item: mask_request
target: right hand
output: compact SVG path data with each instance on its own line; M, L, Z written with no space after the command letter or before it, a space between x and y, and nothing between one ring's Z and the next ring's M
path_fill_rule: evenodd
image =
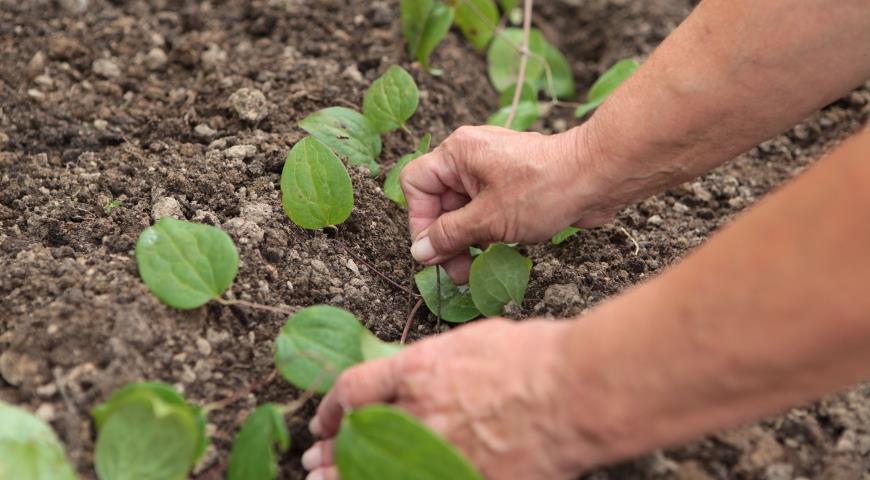
M624 204L610 198L603 178L597 174L595 164L600 159L592 158L583 126L564 133L550 136L534 133L523 133L492 126L466 127L458 129L430 153L412 162L401 173L401 184L408 203L409 223L413 245L411 251L416 260L426 265L443 264L450 277L457 283L467 282L471 259L468 253L468 246L502 242L532 243L545 240L570 225L581 227L599 226L611 219Z

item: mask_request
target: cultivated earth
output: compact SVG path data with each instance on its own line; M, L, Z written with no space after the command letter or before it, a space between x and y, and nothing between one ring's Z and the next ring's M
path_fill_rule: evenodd
M381 339L397 341L413 301L349 255L346 248L403 284L409 284L413 268L404 213L380 193L382 180L352 169L356 206L350 219L335 232L305 232L287 219L280 206L279 174L288 149L304 135L295 123L309 113L330 105L360 105L363 89L392 63L407 67L421 87L420 109L408 126L417 135L431 131L435 145L459 125L483 123L499 102L486 77L484 60L459 34L451 33L432 58L447 74L434 78L406 60L399 31L397 2L350 0L129 0L0 0L0 279L0 399L29 408L54 427L83 478L91 478L94 431L87 411L125 383L143 378L176 384L192 402L213 402L269 377L273 367L273 340L285 319L282 315L214 304L186 313L167 308L150 295L139 278L132 251L139 232L163 214L222 227L240 247L241 268L230 294L238 298L292 309L322 302L353 310ZM735 215L799 172L864 123L870 114L870 88L865 85L795 128L704 177L624 211L613 224L578 235L560 247L548 244L523 248L535 263L526 302L509 317L572 316L673 264ZM870 479L870 387L861 387L740 429L587 475L591 479ZM633 56L642 60L694 6L691 0L564 0L537 2L536 23L570 60L581 93L616 59ZM267 401L287 402L301 393L279 378L209 417L213 444L195 476L216 479L226 459L232 435L255 403ZM283 479L303 479L298 457L311 443L305 427L315 404L312 400L290 423L294 446L282 459ZM400 130L386 137L381 163L388 166L416 145ZM568 109L548 115L533 128L545 132L562 131L575 123ZM410 336L414 340L446 328L421 311ZM626 232L638 240L638 252Z

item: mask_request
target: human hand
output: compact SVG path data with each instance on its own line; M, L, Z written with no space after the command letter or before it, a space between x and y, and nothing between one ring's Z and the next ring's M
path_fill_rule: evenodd
M460 127L430 153L412 162L402 171L401 182L408 204L409 224L413 241L412 254L417 261L428 265L442 264L456 283L466 283L471 259L468 253L469 245L497 242L536 242L545 240L569 225L584 227L598 226L610 220L623 204L608 195L606 183L597 172L596 162L602 161L592 154L582 126L565 133L548 136L536 133L523 133L492 126Z
M456 446L486 478L503 480L554 479L576 478L581 469L577 459L588 460L582 447L588 442L570 422L570 410L577 401L563 383L577 374L566 367L563 340L570 323L538 320L517 323L498 319L482 321L417 343L393 357L361 364L344 372L320 405L310 427L313 433L322 439L303 455L303 466L312 471L308 480L337 480L339 475L334 464L334 439L346 409L357 408L370 403L390 403L413 414Z

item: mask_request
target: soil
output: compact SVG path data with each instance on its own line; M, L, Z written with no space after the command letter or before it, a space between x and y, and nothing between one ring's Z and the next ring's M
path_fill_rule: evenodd
M352 170L357 207L338 233L301 231L285 217L279 203L279 175L287 150L303 136L295 123L309 113L330 105L360 105L364 88L390 65L398 62L410 70L421 87L421 107L409 125L414 133L432 132L436 144L459 125L481 123L497 106L497 95L488 85L483 57L452 32L432 59L447 74L435 78L408 61L402 49L395 1L327 0L129 0L0 0L0 261L0 399L30 408L54 427L83 478L91 478L94 431L87 411L124 383L145 378L174 384L191 400L202 404L219 400L270 376L274 338L285 320L281 315L213 304L185 313L160 304L139 280L132 249L140 231L162 214L217 225L228 231L240 247L241 265L231 296L290 309L324 302L353 310L381 339L398 340L413 301L353 257L361 257L401 283L408 284L413 270L404 214L380 193L381 179ZM574 315L673 264L744 208L800 171L867 121L870 111L870 85L863 86L792 129L700 179L627 209L612 225L585 232L560 247L547 244L524 248L535 263L525 305L508 313L515 318ZM863 386L752 425L587 475L588 479L870 479L870 387ZM582 92L614 60L627 56L644 57L690 12L691 0L564 0L539 3L536 22L569 58ZM301 393L279 378L210 416L211 447L196 474L203 478L220 471L237 425L257 402L293 400ZM305 428L315 402L311 401L289 421L294 445L282 459L282 478L303 479L298 457L312 442ZM381 161L386 166L415 146L406 134L387 135ZM561 131L576 122L561 110L535 125L542 132ZM412 340L443 330L430 315L418 314Z

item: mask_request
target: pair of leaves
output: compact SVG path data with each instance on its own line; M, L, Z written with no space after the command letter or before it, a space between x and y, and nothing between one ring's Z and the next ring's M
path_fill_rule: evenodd
M228 466L227 475L228 480L264 480L277 478L278 473L278 464L275 449L282 453L287 451L290 446L290 437L281 408L277 405L268 403L259 406L249 415L234 440Z
M97 474L101 480L169 480L186 478L207 447L207 438L205 434L206 419L201 409L188 403L171 386L154 382L142 382L128 385L115 392L108 401L92 410L98 434L94 457Z
M385 180L384 187L384 194L393 201L404 208L407 208L407 203L402 189L400 183L400 173L410 162L425 154L429 151L431 140L431 134L426 134L420 141L417 148L414 152L404 155L388 173Z
M397 351L402 347L382 342L366 330L353 314L341 308L323 305L304 308L288 319L276 341L275 365L285 379L299 388L311 390L318 393L325 393L331 388L339 374L347 368L364 361L387 356Z
M0 401L0 479L57 480L75 480L75 472L67 460L62 446L51 428L44 422L25 410Z
M400 5L401 29L404 37L409 55L417 59L427 71L432 71L429 62L429 58L432 52L449 30L454 17L454 9L439 1L433 0L401 0Z
M344 418L335 443L335 457L341 478L360 480L401 480L409 478L420 480L479 480L483 478L459 452L444 439L431 431L414 418L396 408L383 405L373 405L348 413Z
M456 286L441 266L428 266L415 275L415 282L426 305L432 313L437 315L439 307L438 288L439 279L435 276L440 274L440 290L441 294L440 305L440 315L445 321L453 323L464 323L480 316L481 312L477 308L474 303L468 286Z
M215 227L165 217L141 233L136 245L135 254L140 275L153 294L165 304L181 309L193 309L221 296L235 278L238 266L238 253L233 242L226 233Z
M603 103L605 99L636 71L639 67L639 63L631 59L624 59L616 63L595 82L587 94L587 98L586 102L578 107L575 112L575 116L579 118L594 110Z
M282 202L285 212L294 223L306 229L319 229L344 222L350 216L353 206L353 192L350 177L343 164L329 148L313 137L305 137L294 145L287 157L282 171L281 180Z

